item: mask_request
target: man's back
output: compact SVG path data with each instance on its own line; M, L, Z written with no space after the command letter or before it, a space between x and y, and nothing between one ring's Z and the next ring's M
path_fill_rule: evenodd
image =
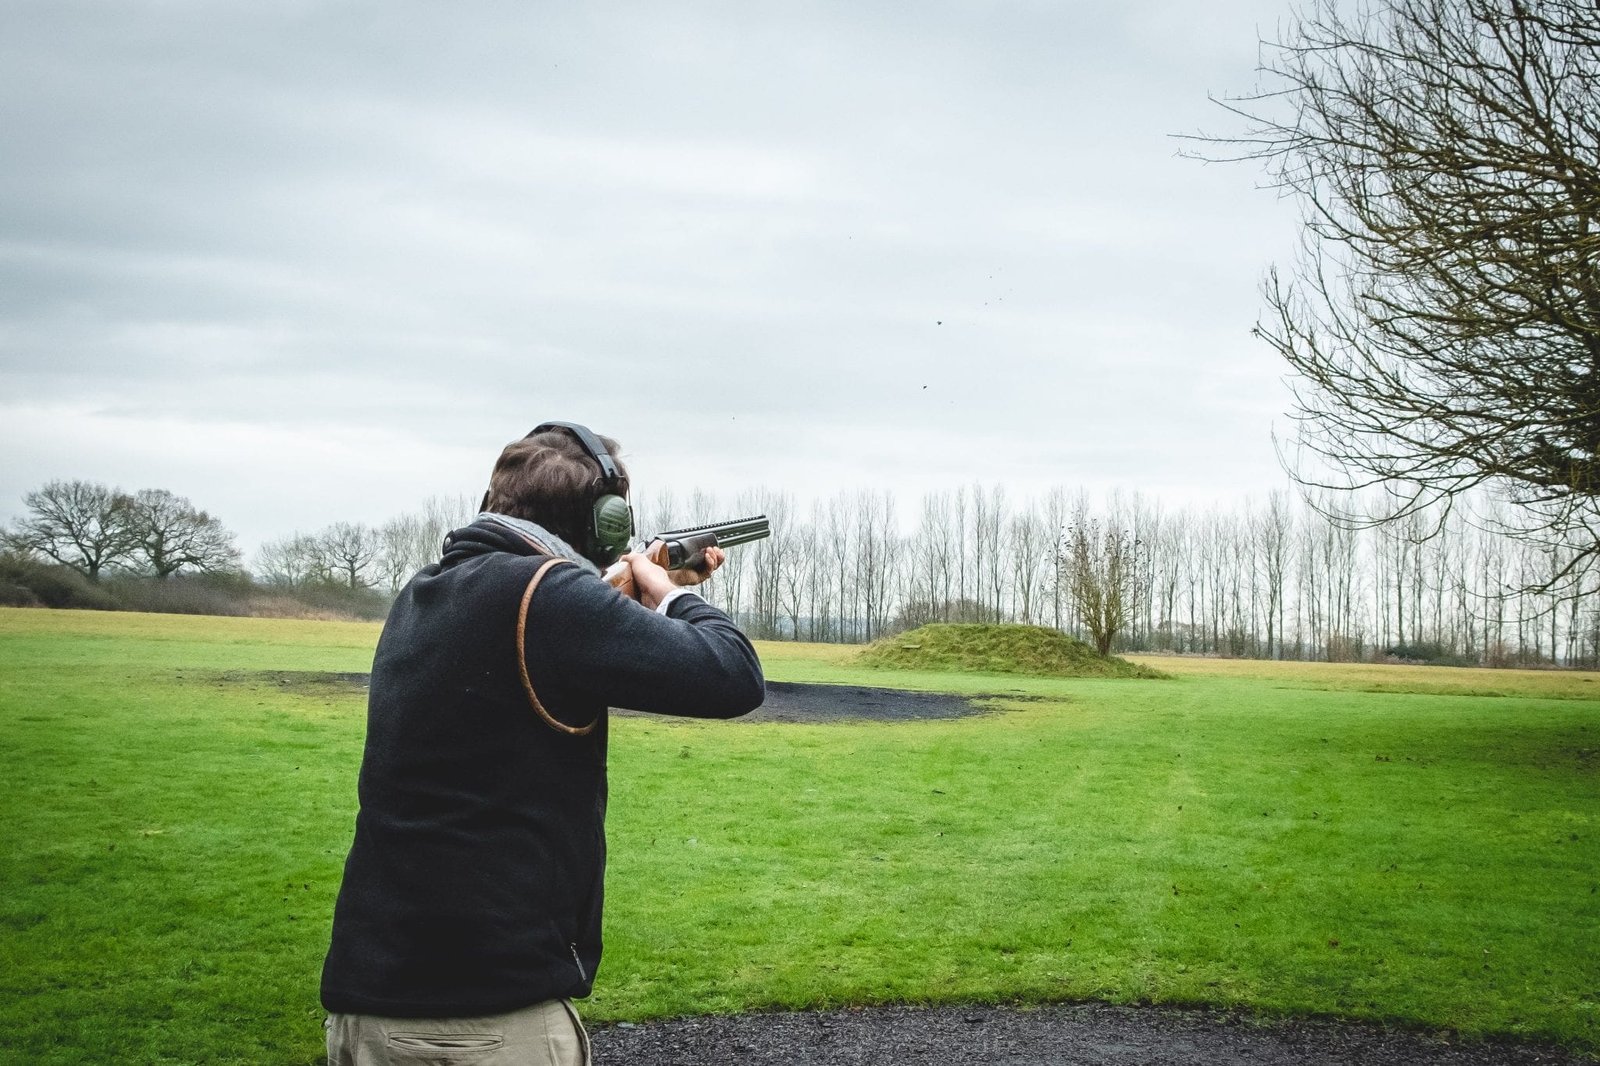
M599 963L604 860L605 768L608 706L705 717L732 717L758 707L765 692L758 660L748 642L726 616L692 595L674 600L664 616L621 597L583 564L557 559L504 525L481 521L452 535L442 562L421 572L397 598L375 656L356 834L335 913L333 941L324 970L323 1002L330 1011L404 1017L494 1014L546 1000L587 995Z

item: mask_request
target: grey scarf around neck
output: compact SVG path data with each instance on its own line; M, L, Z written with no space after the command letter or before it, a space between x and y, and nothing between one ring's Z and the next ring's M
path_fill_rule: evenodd
M491 521L532 539L546 548L552 553L567 559L596 574L600 573L599 567L584 557L567 542L538 524L524 519L492 512L481 512L474 521Z

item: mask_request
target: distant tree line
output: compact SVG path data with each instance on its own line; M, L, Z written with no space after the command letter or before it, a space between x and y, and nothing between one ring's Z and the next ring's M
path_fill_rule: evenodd
M1592 593L1600 573L1583 559L1585 549L1505 534L1503 517L1492 510L1470 522L1462 510L1420 509L1398 522L1363 524L1352 519L1349 500L1308 505L1278 491L1255 503L1229 508L1170 508L1136 494L1092 501L1085 493L1056 489L1034 499L1012 502L999 486L974 486L923 495L903 534L895 498L887 491L842 493L801 510L790 495L757 490L724 502L697 492L682 500L666 494L644 510L647 530L762 512L773 518L773 538L734 549L706 593L760 638L856 642L932 622L1024 622L1062 629L1107 650L1341 661L1396 659L1467 665L1600 665L1600 603ZM1385 515L1386 501L1373 498L1371 515Z
M80 571L89 581L98 581L103 570L118 567L164 580L181 571L218 572L238 569L240 558L233 536L216 519L184 498L163 489L144 489L130 494L93 481L53 481L23 497L29 514L5 534L5 545L13 551L35 554Z
M723 499L701 491L638 498L640 534L761 512L772 519L772 538L732 549L726 567L702 590L759 638L858 643L930 622L1026 622L1062 629L1107 650L1326 660L1396 659L1486 665L1600 665L1600 602L1591 594L1600 573L1583 560L1583 551L1494 531L1504 525L1492 511L1473 524L1458 511L1418 511L1403 520L1365 526L1351 520L1349 503L1308 506L1283 491L1235 508L1171 508L1141 496L1115 494L1101 501L1060 488L1015 502L998 486L975 485L924 495L907 515L889 491L841 493L800 507L791 494L759 489ZM160 489L126 493L91 482L53 482L26 496L27 515L4 532L0 566L0 602L231 613L301 613L381 617L392 595L420 568L437 559L444 534L470 520L475 510L469 498L437 496L381 524L346 521L268 541L245 570L231 532L188 500ZM1370 514L1385 514L1385 501L1373 499Z
M128 492L90 480L57 480L24 495L25 515L0 534L0 604L225 614L273 614L382 618L394 591L418 568L435 559L445 532L469 519L473 511L465 499L430 498L420 509L376 526L340 520L309 534L296 533L265 545L248 571L233 534L220 521L185 498L160 488Z
M379 525L339 521L313 533L296 533L265 543L256 558L256 575L270 586L295 590L334 583L352 590L372 590L393 595L421 568L438 560L445 534L471 521L477 509L465 495L429 497L416 511L403 513Z

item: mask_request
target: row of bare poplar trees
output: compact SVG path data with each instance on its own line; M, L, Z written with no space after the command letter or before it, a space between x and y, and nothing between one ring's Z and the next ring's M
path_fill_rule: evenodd
M1225 507L1171 507L1135 494L1098 499L1060 488L1029 499L1010 498L1001 487L976 485L925 495L907 510L890 491L848 491L802 505L790 494L759 489L721 498L698 490L636 499L641 534L760 513L772 519L772 539L731 549L727 565L703 590L758 638L861 642L929 622L1024 622L1054 627L1114 650L1325 660L1396 658L1458 663L1594 665L1600 657L1600 602L1568 581L1545 593L1526 590L1553 577L1566 562L1561 552L1457 514L1419 514L1405 522L1360 528L1280 490L1257 502ZM288 538L265 546L256 567L259 577L291 584L301 575L332 571L339 580L393 589L436 556L443 533L471 518L471 500L439 497L386 523Z
M1033 499L1010 500L1000 487L979 485L926 495L906 514L888 491L843 493L802 508L787 494L757 490L724 502L697 492L684 499L664 495L643 511L646 530L760 512L773 518L773 539L733 550L708 594L761 638L860 642L931 621L1016 621L1055 627L1113 649L1319 660L1407 659L1483 664L1594 664L1600 656L1600 601L1583 591L1582 574L1541 593L1529 590L1558 576L1567 561L1562 551L1501 531L1495 515L1419 513L1402 522L1368 526L1329 517L1336 500L1314 508L1285 491L1232 507L1169 507L1135 494L1100 499L1058 488Z

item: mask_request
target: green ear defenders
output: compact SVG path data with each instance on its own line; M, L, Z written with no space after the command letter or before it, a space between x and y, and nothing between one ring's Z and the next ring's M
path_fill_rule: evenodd
M629 549L634 530L632 509L623 495L623 478L615 462L600 439L585 426L566 421L553 421L539 424L527 436L555 429L565 429L574 435L599 466L600 475L596 480L597 490L588 537L589 543L578 546L581 553L602 567L607 566Z

